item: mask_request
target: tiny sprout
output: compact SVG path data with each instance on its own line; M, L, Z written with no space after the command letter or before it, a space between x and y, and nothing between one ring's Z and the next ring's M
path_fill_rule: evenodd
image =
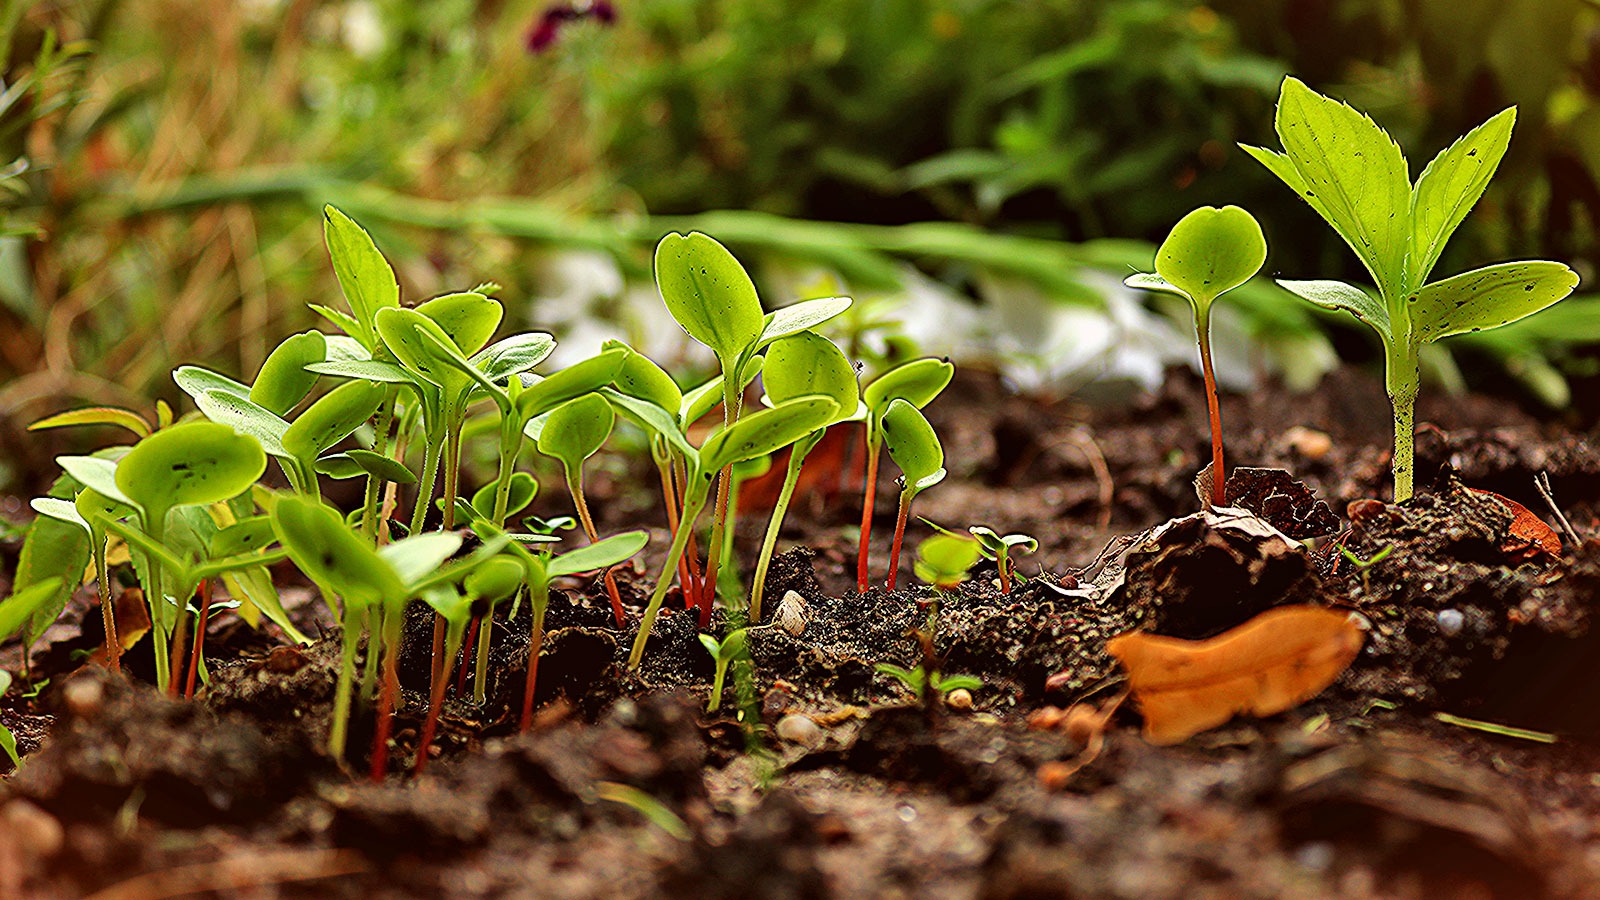
M1419 356L1422 346L1445 337L1499 327L1541 311L1568 296L1578 284L1578 274L1554 261L1523 261L1492 265L1430 283L1426 281L1451 237L1484 192L1508 148L1516 115L1514 106L1500 112L1436 155L1413 184L1403 152L1388 134L1364 114L1289 77L1282 84L1275 125L1285 152L1240 145L1318 213L1358 256L1377 286L1377 299L1360 287L1337 281L1278 281L1279 286L1318 306L1350 313L1376 331L1385 350L1385 381L1394 416L1394 500L1399 503L1412 497L1414 478L1414 408L1419 389Z
M918 558L914 565L915 574L921 580L940 591L953 589L968 580L971 567L976 563L982 552L981 542L975 538L949 533L941 533L929 537L918 546Z
M1357 569L1364 593L1370 593L1370 570L1390 555L1394 548L1394 544L1388 544L1368 559L1363 560L1356 554L1341 544L1338 549L1344 559Z
M713 712L721 706L726 675L731 662L745 654L747 647L747 629L739 629L730 633L720 642L711 634L700 634L699 639L713 659L715 667L712 689L706 712Z
M1226 480L1221 419L1212 359L1209 328L1212 303L1221 295L1247 282L1264 265L1267 247L1260 226L1249 212L1234 205L1221 208L1201 207L1189 213L1175 225L1157 252L1156 274L1136 274L1125 280L1128 286L1176 294L1187 299L1192 307L1205 385L1212 443L1212 506L1226 506Z
M894 400L901 399L919 409L924 407L940 394L953 378L954 366L947 361L927 358L912 361L885 372L862 389L861 401L866 411L865 445L866 451L866 472L858 554L858 591L866 591L868 584L868 558L872 520L875 502L879 460L884 434L882 426L883 418Z
M1038 547L1037 539L1021 533L1002 535L987 527L975 525L969 527L968 531L977 540L982 557L995 561L999 575L1001 594L1009 594L1013 579L1021 580L1021 576L1016 573L1014 555L1035 553ZM923 520L942 534L958 538L963 537L924 518Z
M930 681L925 667L907 668L888 663L880 663L875 666L876 671L894 678L920 700L925 699L925 685ZM936 671L931 674L934 693L941 698L958 689L974 691L982 687L984 683L980 677L971 675L955 675L945 676Z
M922 491L941 482L946 476L943 450L932 427L917 408L904 399L894 399L882 416L881 427L890 457L902 471L899 509L891 551L887 588L891 591L895 588L904 533L913 500Z
M0 723L0 751L4 752L9 759L13 767L20 765L20 758L15 737L11 731ZM12 682L12 676L9 671L0 668L0 696L4 695L9 689Z

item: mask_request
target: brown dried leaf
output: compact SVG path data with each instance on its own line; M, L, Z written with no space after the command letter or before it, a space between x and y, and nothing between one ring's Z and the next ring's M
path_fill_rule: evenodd
M1498 501L1508 509L1513 516L1508 536L1502 548L1511 556L1531 560L1543 554L1559 559L1562 552L1562 544L1559 534L1538 516L1522 504L1494 492L1471 488L1474 493L1490 497Z
M1107 650L1128 671L1130 688L1145 718L1145 739L1154 744L1174 744L1225 722L1240 712L1262 717L1288 710L1322 691L1350 665L1363 645L1364 632L1346 613L1316 606L1297 605L1273 608L1220 635L1200 642L1142 633L1128 633L1107 641Z

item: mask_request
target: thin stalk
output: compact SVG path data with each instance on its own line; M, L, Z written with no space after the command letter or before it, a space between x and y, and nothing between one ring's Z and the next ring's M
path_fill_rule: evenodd
M628 667L635 670L640 665L648 638L671 581L670 574L684 553L693 524L706 502L705 490L691 491L686 500L682 518L657 579L656 585L645 611L629 656Z
M566 482L585 533L591 544L598 542L599 537L587 503L583 485L582 465L566 467ZM618 628L625 625L625 613L616 582L613 568L607 568L604 573L603 578Z
M377 544L377 518L380 498L382 491L383 481L378 475L368 474L363 505L362 534L369 540ZM399 389L399 385L391 385L380 408L376 427L373 451L381 455L387 452L389 436Z
M549 590L548 579L541 576L529 584L532 609L532 620L526 682L518 732L526 732L532 723L539 660L544 636L544 620L548 602Z
M377 718L371 762L370 778L373 783L382 783L386 775L388 758L388 744L393 725L393 717L399 693L398 662L402 644L403 608L385 609L383 633L383 679L377 714Z
M206 579L199 585L199 593L201 597L201 609L196 625L192 651L187 674L184 695L186 699L192 699L196 683L196 678L203 660L203 644L211 607L213 589L210 579Z
M328 754L342 763L346 752L349 718L355 677L355 657L360 641L361 629L353 628L348 621L341 636L341 651L339 677L337 682L328 741Z
M677 503L677 493L674 484L672 463L668 460L658 460L658 470L661 479L664 503L669 531L675 534L679 526L679 513ZM692 585L686 561L679 559L678 568L679 579L685 598L692 598ZM692 599L688 602L693 606Z
M121 648L115 621L115 611L110 592L105 535L97 530L92 536L94 543L94 560L105 635L105 651L108 670L115 673L120 671Z
M165 601L164 590L164 567L161 561L153 555L147 554L146 559L151 582L146 598L151 613L153 647L158 690L169 692L172 674L171 659L169 652L169 636L163 622ZM159 515L146 517L145 527L152 540L160 543L164 538L165 510L161 510Z
M863 509L860 528L858 568L858 592L864 592L868 589L869 575L869 560L870 539L877 484L879 453L878 441L874 440L872 422L866 423L865 450L867 457Z
M414 767L414 775L422 775L429 757L429 751L433 742L441 712L450 671L454 663L455 654L461 649L462 635L458 632L448 635L446 645L446 655L448 659L445 669L445 677L432 685L429 710L420 735Z
M380 604L373 604L368 608L366 624L367 649L363 665L360 696L372 700L376 698L377 678L380 660L381 640L381 630L383 626L383 612Z
M753 579L749 608L749 622L759 624L761 620L766 578L784 520L799 478L805 457L811 448L801 446L810 438L800 441L792 448L784 480L765 533Z
M446 446L444 501L442 529L448 531L454 529L455 517L455 507L459 485L461 442L460 434L463 424L459 414L452 417L447 427Z
M683 564L689 577L683 584L683 595L686 609L696 609L699 604L700 582L700 570L693 521L685 526L691 529L683 560ZM674 463L679 521L683 522L682 514L685 506L688 487L687 460L679 458ZM675 536L677 531L676 526L673 531Z
M909 487L902 490L899 500L899 508L893 540L891 546L888 577L886 584L888 590L893 591L896 587L899 562L905 529L913 499L916 492Z
M443 447L437 436L425 436L424 463L423 475L418 485L418 492L413 510L409 534L420 534L425 524L428 508L431 505L438 475L438 470Z
M474 616L466 629L465 642L460 651L461 655L461 664L457 670L456 681L454 689L458 696L462 694L465 689L467 675L472 668L466 662L474 655L474 649L481 627L486 620L481 616ZM485 632L483 638L486 643L488 639L487 629L481 629ZM455 654L451 653L451 659L455 660Z
M1386 387L1392 404L1394 420L1394 450L1392 464L1394 483L1394 502L1399 503L1412 498L1414 486L1414 459L1415 403L1419 388L1418 361L1415 349L1411 347L1409 334L1395 335L1393 341L1386 349Z
M486 691L492 626L493 622L493 611L492 606L480 622L474 673L474 703L481 707L486 703Z
M709 626L717 589L717 577L724 542L728 540L728 512L732 489L732 463L722 468L718 475L717 494L706 559L706 571L699 600L699 627L703 629ZM723 387L724 427L728 428L739 419L743 396L742 386L736 385L740 375L737 364L730 377L728 371L724 372Z
M1004 595L1009 595L1011 588L1011 563L1007 554L1002 552L996 558L1000 584L1000 592Z
M520 452L523 439L522 430L509 428L517 419L515 412L508 415L502 412L501 444L492 518L492 522L498 527L503 527L507 513L511 483L516 459Z
M1195 311L1195 323L1206 393L1212 443L1212 480L1211 503L1213 507L1226 507L1226 475L1220 410L1212 358L1209 330L1209 307L1196 306Z

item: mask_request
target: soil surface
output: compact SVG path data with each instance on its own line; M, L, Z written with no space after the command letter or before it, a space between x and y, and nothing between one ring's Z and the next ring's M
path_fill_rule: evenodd
M651 547L618 581L634 619L616 629L604 590L584 578L556 585L540 660L536 724L517 733L531 622L526 608L495 621L485 704L472 703L472 679L449 698L426 775L411 777L429 687L430 614L412 611L388 780L365 780L374 715L358 708L344 761L324 752L339 647L331 616L284 572L287 603L317 642L303 649L220 614L207 632L210 683L191 701L157 695L136 647L121 678L83 660L101 638L93 591L82 592L32 655L39 692L0 697L0 720L17 734L24 764L0 783L0 897L585 897L1600 898L1600 631L1600 434L1592 423L1546 424L1495 398L1425 396L1419 409L1418 497L1405 505L1362 503L1386 492L1390 426L1380 383L1347 369L1310 397L1269 391L1224 400L1230 466L1229 503L1246 511L1200 516L1194 475L1210 458L1204 403L1194 378L1175 372L1163 394L1116 411L1008 396L993 378L965 373L928 411L946 446L950 479L917 498L914 514L956 529L975 523L1039 538L1010 593L1002 593L991 561L938 600L911 576L911 548L930 530L913 518L898 591L884 588L896 490L881 479L868 592L855 591L858 462L853 440L823 445L789 518L767 588L766 618L748 632L751 670L735 663L721 710L706 712L714 668L675 589L637 673L623 664L666 539L658 493L646 470L620 459L598 469L589 490L602 530L651 527ZM1332 606L1357 614L1366 642L1354 665L1315 699L1265 719L1240 718L1171 747L1145 742L1136 703L1124 702L1099 731L1061 725L1073 703L1108 708L1126 680L1104 643L1128 630L1207 639L1286 603ZM914 668L928 660L920 635L936 607L932 658L944 674L981 677L982 688L922 702L878 663ZM1500 493L1556 524L1533 482L1544 471L1575 534L1554 554L1526 536L1526 520L1479 488ZM769 484L746 484L738 554L753 559ZM0 649L0 665L17 670L20 650Z

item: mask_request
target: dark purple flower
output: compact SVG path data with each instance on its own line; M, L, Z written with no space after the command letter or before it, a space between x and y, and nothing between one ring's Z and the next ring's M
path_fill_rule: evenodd
M615 5L607 0L590 0L586 2L554 4L546 8L537 21L528 31L525 40L525 45L529 53L541 53L549 49L557 40L562 25L567 22L591 18L603 25L609 26L616 22L618 15Z

